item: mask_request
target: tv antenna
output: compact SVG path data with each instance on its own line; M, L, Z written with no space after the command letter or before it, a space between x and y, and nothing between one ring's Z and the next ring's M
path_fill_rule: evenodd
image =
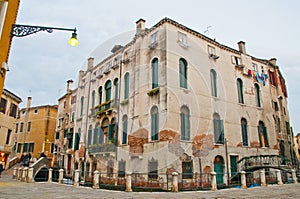
M213 27L211 26L206 27L206 30L204 31L204 35L205 34L209 35L209 29Z

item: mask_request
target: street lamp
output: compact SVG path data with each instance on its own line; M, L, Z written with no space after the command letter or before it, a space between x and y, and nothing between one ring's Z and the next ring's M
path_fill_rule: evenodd
M74 29L64 28L49 27L37 26L27 25L13 24L12 27L11 33L11 37L15 36L18 37L22 37L30 35L41 31L45 31L49 33L52 33L54 29L55 30L69 31L73 31L71 38L69 39L68 44L72 46L77 46L78 44L76 29L75 27Z

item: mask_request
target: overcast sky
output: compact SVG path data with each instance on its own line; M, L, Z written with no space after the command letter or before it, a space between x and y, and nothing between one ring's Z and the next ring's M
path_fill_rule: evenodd
M22 107L26 106L26 99L29 95L33 97L32 106L51 104L57 104L57 99L65 93L67 80L72 79L77 81L79 69L84 69L84 65L88 57L92 55L96 48L111 38L120 34L135 30L135 22L141 18L146 19L146 27L151 27L163 18L168 17L192 29L202 33L210 26L209 31L206 35L225 45L237 49L237 42L241 40L245 41L247 53L258 58L268 59L276 57L281 70L285 78L289 94L288 106L294 133L300 132L299 114L300 110L299 76L300 72L299 46L300 42L300 1L294 0L283 1L279 0L260 0L244 1L216 0L212 1L192 0L181 1L175 0L170 1L154 0L149 1L133 0L111 0L107 1L95 0L84 1L80 0L21 0L19 11L16 24L22 24L71 28L77 27L78 31L79 47L68 46L67 42L72 32L55 31L51 34L43 32L22 38L14 37L9 60L10 70L7 75L5 87L23 99Z

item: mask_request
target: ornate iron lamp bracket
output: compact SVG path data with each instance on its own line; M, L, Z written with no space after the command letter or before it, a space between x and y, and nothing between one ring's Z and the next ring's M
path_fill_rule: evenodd
M76 32L76 27L75 29L59 28L50 27L36 26L27 25L13 24L12 27L11 33L11 37L15 36L18 37L22 37L30 35L41 31L45 31L49 33L52 33L54 29L56 30L73 31L75 34Z

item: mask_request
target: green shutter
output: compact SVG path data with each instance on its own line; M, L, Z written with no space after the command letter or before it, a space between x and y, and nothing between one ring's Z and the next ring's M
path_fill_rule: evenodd
M185 121L184 114L182 113L180 113L181 127L181 140L185 140L186 135L185 134Z
M99 144L102 144L103 142L103 130L99 125Z
M154 88L158 87L158 59L155 59L152 63L152 88Z
M185 124L185 140L190 140L190 126L189 115L185 114L184 113L184 117L185 121L184 120Z
M113 128L112 124L109 124L108 127L108 140L110 141L112 138L112 132Z
M218 143L218 140L219 134L217 126L218 126L218 120L214 119L213 121L214 129L214 142L217 143Z
M224 144L224 124L223 120L219 120L220 124L220 143L223 144Z

